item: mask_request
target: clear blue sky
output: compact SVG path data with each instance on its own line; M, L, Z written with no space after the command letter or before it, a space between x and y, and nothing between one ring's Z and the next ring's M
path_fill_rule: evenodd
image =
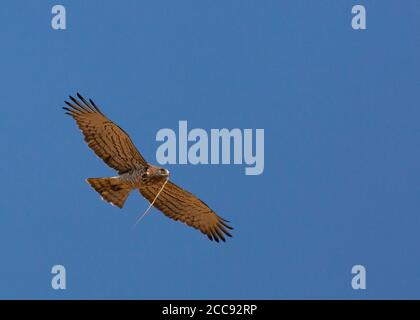
M6 1L0 8L1 69L0 74L1 133L0 234L0 298L361 298L420 298L420 146L420 57L420 1L268 1L130 1ZM263 128L265 132L265 172L259 176L245 176L243 165L169 165L174 180L202 198L235 227L234 238L223 244L212 243L200 233L153 210L134 231L131 226L148 204L134 191L123 210L105 204L83 179L115 175L88 149L73 121L62 112L63 100L78 91L95 100L109 117L125 129L148 161L155 163L156 131L166 127L176 130L179 120L187 120L190 128ZM54 31L51 27L51 7L59 2L67 7L67 31ZM351 6L361 3L367 7L367 31L354 31L351 27ZM67 271L67 291L55 291L50 287L52 265L63 264ZM367 268L367 291L354 291L351 287L351 268L358 263Z

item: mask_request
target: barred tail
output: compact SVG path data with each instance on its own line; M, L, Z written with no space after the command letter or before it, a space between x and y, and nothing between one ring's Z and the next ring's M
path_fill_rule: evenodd
M123 182L117 177L113 177L111 178L89 178L85 180L91 185L92 189L93 188L101 195L103 199L111 204L122 208L129 194L132 189L129 185Z

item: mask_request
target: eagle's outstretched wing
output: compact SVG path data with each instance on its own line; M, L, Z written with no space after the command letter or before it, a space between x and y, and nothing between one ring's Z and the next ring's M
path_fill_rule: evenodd
M225 235L232 237L227 229L234 229L227 224L227 221L219 216L202 201L189 192L176 185L170 181L168 181L153 205L169 217L175 220L179 220L207 235L209 239L219 242L220 239L225 242ZM150 202L154 200L162 186L162 183L144 186L139 189L141 194Z
M85 140L90 148L107 164L116 170L121 174L134 169L139 169L148 164L138 151L125 131L106 117L95 104L92 100L87 101L78 93L76 93L81 102L70 96L72 103L64 101L70 108L64 107L68 114L74 118L85 137Z

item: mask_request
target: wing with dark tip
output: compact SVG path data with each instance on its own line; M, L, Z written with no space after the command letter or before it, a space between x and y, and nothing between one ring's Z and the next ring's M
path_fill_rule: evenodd
M83 134L88 145L104 162L121 174L134 169L139 169L147 165L147 163L135 147L127 133L117 125L107 118L96 105L92 100L87 101L78 93L77 95L80 101L70 96L71 102L65 101L68 106L63 108L67 111L66 113L73 117L76 121Z
M234 229L228 225L226 220L219 216L202 201L192 194L173 183L169 181L164 188L155 202L154 206L172 219L181 221L207 235L209 239L219 242L219 240L225 241L225 236L232 237L228 230ZM161 188L163 182L139 188L140 192L149 202L153 201Z

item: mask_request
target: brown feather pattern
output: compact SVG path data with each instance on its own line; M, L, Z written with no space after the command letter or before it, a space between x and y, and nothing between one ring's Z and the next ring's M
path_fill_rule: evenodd
M107 118L91 99L88 103L80 94L77 94L79 101L70 96L72 102L64 101L69 107L64 107L68 114L74 118L82 132L89 147L107 164L121 174L131 170L140 169L148 164L135 147L127 133L117 125Z
M208 207L205 203L189 192L183 189L170 181L168 182L155 202L154 206L172 219L181 221L207 235L209 239L219 242L219 240L225 241L225 236L232 237L228 230L234 229L228 225L226 220L217 215L212 209ZM162 183L144 186L139 188L140 192L149 202L153 201L162 186Z
M107 164L121 174L127 173L134 176L139 172L143 173L145 168L151 166L144 159L134 145L126 132L106 117L92 100L87 101L77 92L78 100L70 96L71 102L65 101L68 107L64 107L68 114L74 118L82 132L89 147ZM168 181L153 205L167 216L199 230L211 240L220 241L225 241L227 236L231 237L229 230L234 229L228 225L228 221L220 217L202 201L192 194L173 183ZM122 184L121 180L113 178L92 178L87 180L96 191L106 200L122 208L132 186ZM141 194L150 202L154 201L165 180L161 180L155 183L137 185Z

